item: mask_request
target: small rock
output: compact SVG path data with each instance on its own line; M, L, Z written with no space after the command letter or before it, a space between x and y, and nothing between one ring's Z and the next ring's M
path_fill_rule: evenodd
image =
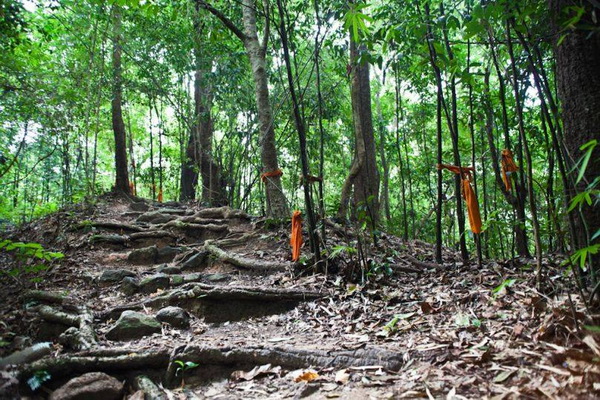
M99 283L109 283L120 282L126 277L135 277L136 273L130 270L122 269L117 269L113 270L104 270L99 278Z
M166 264L157 269L157 272L166 274L173 275L179 274L181 273L181 269L179 267L173 266L169 266Z
M209 253L208 251L201 251L194 255L182 264L181 269L183 271L194 270L205 265L206 260L208 259Z
M169 276L165 274L160 273L151 276L142 280L139 285L141 293L147 293L147 294L156 292L159 289L165 289L169 287L170 281Z
M122 398L123 384L115 378L104 373L100 372L91 372L72 379L51 394L49 400L117 400Z
M183 309L179 307L170 306L162 309L157 312L156 317L159 321L167 323L173 327L182 328L188 328L190 321L190 317L188 313Z
M172 261L175 257L177 255L182 251L180 248L176 247L167 246L159 249L158 250L156 261L159 262L168 262Z
M128 310L123 312L115 324L106 334L107 339L115 341L124 341L138 339L161 331L161 324L152 316L133 311Z
M131 277L125 277L121 282L120 290L125 294L125 295L130 296L136 293L140 290L140 286L138 282L135 278Z
M130 209L134 211L146 211L150 208L148 204L144 202L135 202L130 204Z
M158 249L156 245L148 247L134 250L128 255L128 261L134 264L154 264L158 256Z

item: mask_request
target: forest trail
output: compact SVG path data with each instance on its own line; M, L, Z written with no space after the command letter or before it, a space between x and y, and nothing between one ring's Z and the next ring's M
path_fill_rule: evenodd
M23 228L17 240L39 242L46 248L64 252L65 258L40 275L44 280L34 285L24 276L12 278L2 274L2 339L10 343L1 354L16 356L18 366L1 373L0 387L6 397L15 394L10 375L18 376L22 394L42 399L72 378L91 372L103 372L125 382L122 399L330 398L582 398L600 395L600 338L584 331L578 332L572 314L579 311L580 301L573 295L574 311L565 293L541 294L534 289L534 275L527 264L488 262L483 269L461 263L455 253L445 250L443 266L432 264L432 246L418 241L407 242L383 233L377 247L369 252L368 284L352 284L348 278L361 276L352 236L333 223L328 228L328 245L339 254L329 260L330 274L301 274L290 260L289 227L269 227L269 221L227 208L203 208L192 204L132 202L105 196L97 205L52 214ZM38 379L43 387L31 395L25 382L45 370L50 379ZM545 263L549 280L566 281L561 268ZM48 341L53 343L49 348L28 345ZM16 351L25 349L26 355L19 359Z

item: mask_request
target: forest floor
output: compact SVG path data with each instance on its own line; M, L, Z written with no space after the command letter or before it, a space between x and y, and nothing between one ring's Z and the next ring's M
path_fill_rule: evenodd
M13 232L12 241L37 242L50 250L64 252L65 258L51 262L44 272L17 272L32 260L15 260L8 251L0 253L2 272L18 271L0 275L0 357L12 356L15 364L0 374L0 398L18 397L14 375L22 397L45 398L72 378L88 372L104 372L125 382L124 398L204 399L299 398L385 399L392 398L502 399L525 398L599 398L600 390L600 335L583 327L589 324L581 299L571 288L571 278L559 264L544 259L545 279L551 290L538 293L531 260L489 261L480 268L475 264L464 265L456 253L445 249L443 266L432 263L433 246L419 241L404 241L386 233L362 256L370 263L367 272L360 269L356 237L333 222L327 225L327 244L336 253L328 261L328 274L307 273L290 261L289 226L270 226L269 221L226 208L206 209L193 204L137 202L105 195L95 206L81 206L51 214ZM130 310L152 318L165 306L179 306L191 315L188 321L163 319L158 328L115 329L123 312ZM32 386L42 386L32 393L27 386ZM141 384L141 374L151 378ZM50 347L33 344L49 341Z

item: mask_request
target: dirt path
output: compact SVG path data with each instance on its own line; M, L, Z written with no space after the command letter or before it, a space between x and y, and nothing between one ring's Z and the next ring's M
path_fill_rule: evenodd
M385 234L370 255L369 284L353 284L349 278L363 275L350 248L357 245L335 226L328 233L330 246L340 254L328 266L335 273L299 276L290 261L287 228L267 228L268 222L228 208L208 209L174 203L165 204L133 203L109 197L93 208L58 213L28 226L20 240L38 242L65 253L65 259L43 275L44 281L33 285L25 275L15 279L2 275L2 336L4 356L23 349L30 352L18 360L12 370L20 381L21 393L28 393L26 381L42 370L50 376L33 395L43 398L71 378L90 372L104 372L125 382L125 398L206 398L216 399L243 398L582 398L600 395L600 340L587 331L577 332L572 313L579 310L579 298L573 296L574 310L563 292L546 296L534 291L527 267L490 263L481 270L460 264L454 254L446 251L444 266L435 266L428 260L433 250L422 242L405 242ZM561 270L547 264L548 278L559 288L565 278ZM41 350L30 345L50 340L52 346ZM515 282L494 293L493 289L513 278Z

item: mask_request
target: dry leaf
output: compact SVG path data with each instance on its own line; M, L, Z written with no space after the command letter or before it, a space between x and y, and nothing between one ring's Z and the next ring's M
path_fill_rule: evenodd
M424 301L424 302L419 303L419 305L423 314L430 314L436 311L432 305L428 302Z
M338 371L337 370L335 377L335 382L341 384L346 384L348 381L350 377L351 376L347 373L347 369L343 369Z
M271 364L265 364L267 365L258 366L247 372L241 370L235 371L231 374L231 380L244 380L249 381L260 375L267 374L278 374L282 368L278 366L271 369Z
M494 383L501 383L505 381L517 371L513 370L510 370L508 371L504 371L497 375L493 380Z
M584 343L589 346L592 351L598 356L600 356L600 347L593 337L589 335L583 339L583 343Z
M309 371L304 372L299 376L294 379L295 382L310 382L318 378L319 378L319 374L314 371L309 370Z

